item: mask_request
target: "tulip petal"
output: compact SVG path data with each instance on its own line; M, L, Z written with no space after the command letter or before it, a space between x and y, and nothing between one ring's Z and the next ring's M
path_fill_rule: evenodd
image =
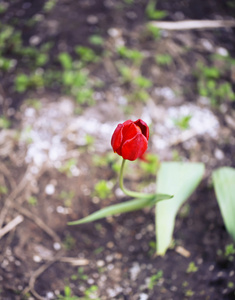
M118 150L121 146L121 145L123 138L122 129L123 131L123 124L118 124L118 125L115 130L112 136L111 143L112 147L114 151L114 152L118 152ZM120 155L119 152L118 154Z
M122 157L125 159L131 160L132 161L138 158L143 155L143 153L147 150L148 144L148 142L145 136L141 133L137 133L135 137L131 139L126 141L122 146Z
M149 128L148 126L143 120L139 119L133 123L138 126L141 130L142 134L146 137L147 141L149 138Z
M131 139L136 136L137 133L141 133L141 129L134 124L134 122L131 123L123 127L123 142L127 141Z

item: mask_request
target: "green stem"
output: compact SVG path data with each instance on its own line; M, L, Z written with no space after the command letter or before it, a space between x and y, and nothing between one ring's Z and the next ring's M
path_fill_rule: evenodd
M125 162L127 160L123 159L120 172L119 180L119 184L122 191L128 196L136 198L145 198L147 199L156 197L156 194L151 194L141 193L129 190L124 187L123 180L123 174Z

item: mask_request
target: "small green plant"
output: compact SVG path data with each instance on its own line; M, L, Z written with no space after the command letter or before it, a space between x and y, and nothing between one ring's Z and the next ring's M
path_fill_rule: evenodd
M76 240L69 234L67 234L63 242L63 244L66 250L70 250L73 249L76 243Z
M151 276L150 279L148 286L148 289L152 290L154 287L163 276L163 271L161 270L159 270L156 274Z
M94 190L94 194L100 198L100 199L104 199L109 197L111 193L111 189L109 185L106 180L102 180L100 181L95 185Z
M67 207L71 207L72 203L73 198L74 200L75 192L71 190L69 191L62 191L59 195L60 198L64 200L64 205Z
M64 296L60 295L58 296L57 300L78 300L81 299L77 297L72 295L72 291L70 287L68 286L70 285L66 285L64 288Z
M8 188L6 186L2 185L0 185L0 196L1 194L4 195L8 193Z
M54 8L57 2L57 0L47 0L45 3L43 8L44 12L48 13L49 12Z
M6 129L10 127L11 126L11 122L10 121L7 117L3 116L0 116L0 128Z
M151 24L147 24L146 27L145 31L146 31L147 34L155 40L156 40L160 39L161 35L161 30L155 26Z
M148 153L144 155L143 159L140 164L141 169L147 173L152 175L156 174L158 169L159 169L160 165L160 161L158 157L159 156L154 155L150 153Z
M33 206L36 206L38 202L36 197L32 196L30 196L27 201L28 201L29 204Z
M78 161L74 158L72 158L68 160L59 168L59 171L69 177L73 176L72 175L72 168L76 166L77 162Z
M190 262L186 271L186 273L193 273L198 271L198 267L196 266L194 262Z
M97 62L99 60L98 56L96 56L95 52L90 48L82 46L76 46L75 48L75 52L79 55L81 59L84 63L93 62Z
M68 53L64 52L63 52L58 55L58 59L62 66L65 70L71 70L73 65L73 62L71 57Z
M137 86L141 88L148 88L152 86L152 82L147 78L142 76L138 76L134 78L133 83Z
M92 35L89 37L89 41L92 45L103 46L104 42L104 39L99 35Z
M158 20L158 19L162 19L167 16L167 12L165 11L160 10L156 10L157 0L149 0L149 2L148 3L145 11L148 18Z
M158 54L155 56L155 60L158 65L163 66L169 66L171 65L173 60L172 61L172 56L171 56L168 54Z
M183 130L185 130L189 128L189 124L192 117L191 115L185 115L187 116L183 116L180 118L175 120L174 122L176 126Z
M139 51L135 49L130 49L124 46L122 46L117 49L118 54L122 57L128 59L134 63L136 65L140 66L144 57L142 53Z

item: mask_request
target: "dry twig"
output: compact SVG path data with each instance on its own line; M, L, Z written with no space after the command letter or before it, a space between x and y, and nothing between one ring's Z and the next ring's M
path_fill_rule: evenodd
M168 30L179 30L204 29L225 28L235 27L235 20L187 20L183 21L170 22L158 21L154 21L148 22L152 25L157 27L158 28Z
M25 219L20 215L19 215L16 217L11 221L4 227L0 229L0 239L6 234L13 229L23 221Z

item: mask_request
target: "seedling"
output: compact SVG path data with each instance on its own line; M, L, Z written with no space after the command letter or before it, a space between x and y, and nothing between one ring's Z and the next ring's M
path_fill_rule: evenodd
M72 296L72 291L71 289L67 284L64 288L64 296L60 295L59 295L57 300L78 300L81 299L75 296Z
M99 35L92 35L89 37L89 41L92 45L103 46L104 42L104 39Z
M0 128L6 129L10 127L11 125L11 123L9 119L4 116L0 116Z
M163 276L163 271L161 270L160 269L157 273L157 274L151 276L150 279L148 286L148 289L152 290L154 287L159 281Z
M104 199L108 198L111 194L111 190L110 185L104 180L99 181L95 186L94 189L94 195L98 196L100 199Z
M161 19L167 16L167 12L165 11L160 10L156 10L157 0L149 0L149 2L148 3L145 11L148 18L157 20L160 19Z
M157 40L160 39L161 35L161 30L155 26L151 24L147 24L146 26L146 30L149 36L150 35L153 39Z
M170 66L172 63L172 57L168 54L158 54L155 56L155 60L158 65L163 66Z
M186 273L194 273L198 271L198 267L196 266L194 262L190 262L186 271Z
M6 186L2 185L0 185L0 195L4 195L8 193L8 188Z
M85 63L93 62L97 62L99 60L94 51L90 48L82 46L76 46L75 48L75 52L80 56L81 60Z
M32 196L30 196L27 201L28 201L29 204L33 206L36 206L38 202L36 197Z
M176 126L183 130L185 130L189 128L189 124L192 117L191 115L185 115L187 116L183 116L180 118L175 120L174 122Z
M144 57L142 53L139 51L134 49L130 49L124 46L117 48L117 50L118 54L122 57L128 59L134 63L136 65L140 66Z

